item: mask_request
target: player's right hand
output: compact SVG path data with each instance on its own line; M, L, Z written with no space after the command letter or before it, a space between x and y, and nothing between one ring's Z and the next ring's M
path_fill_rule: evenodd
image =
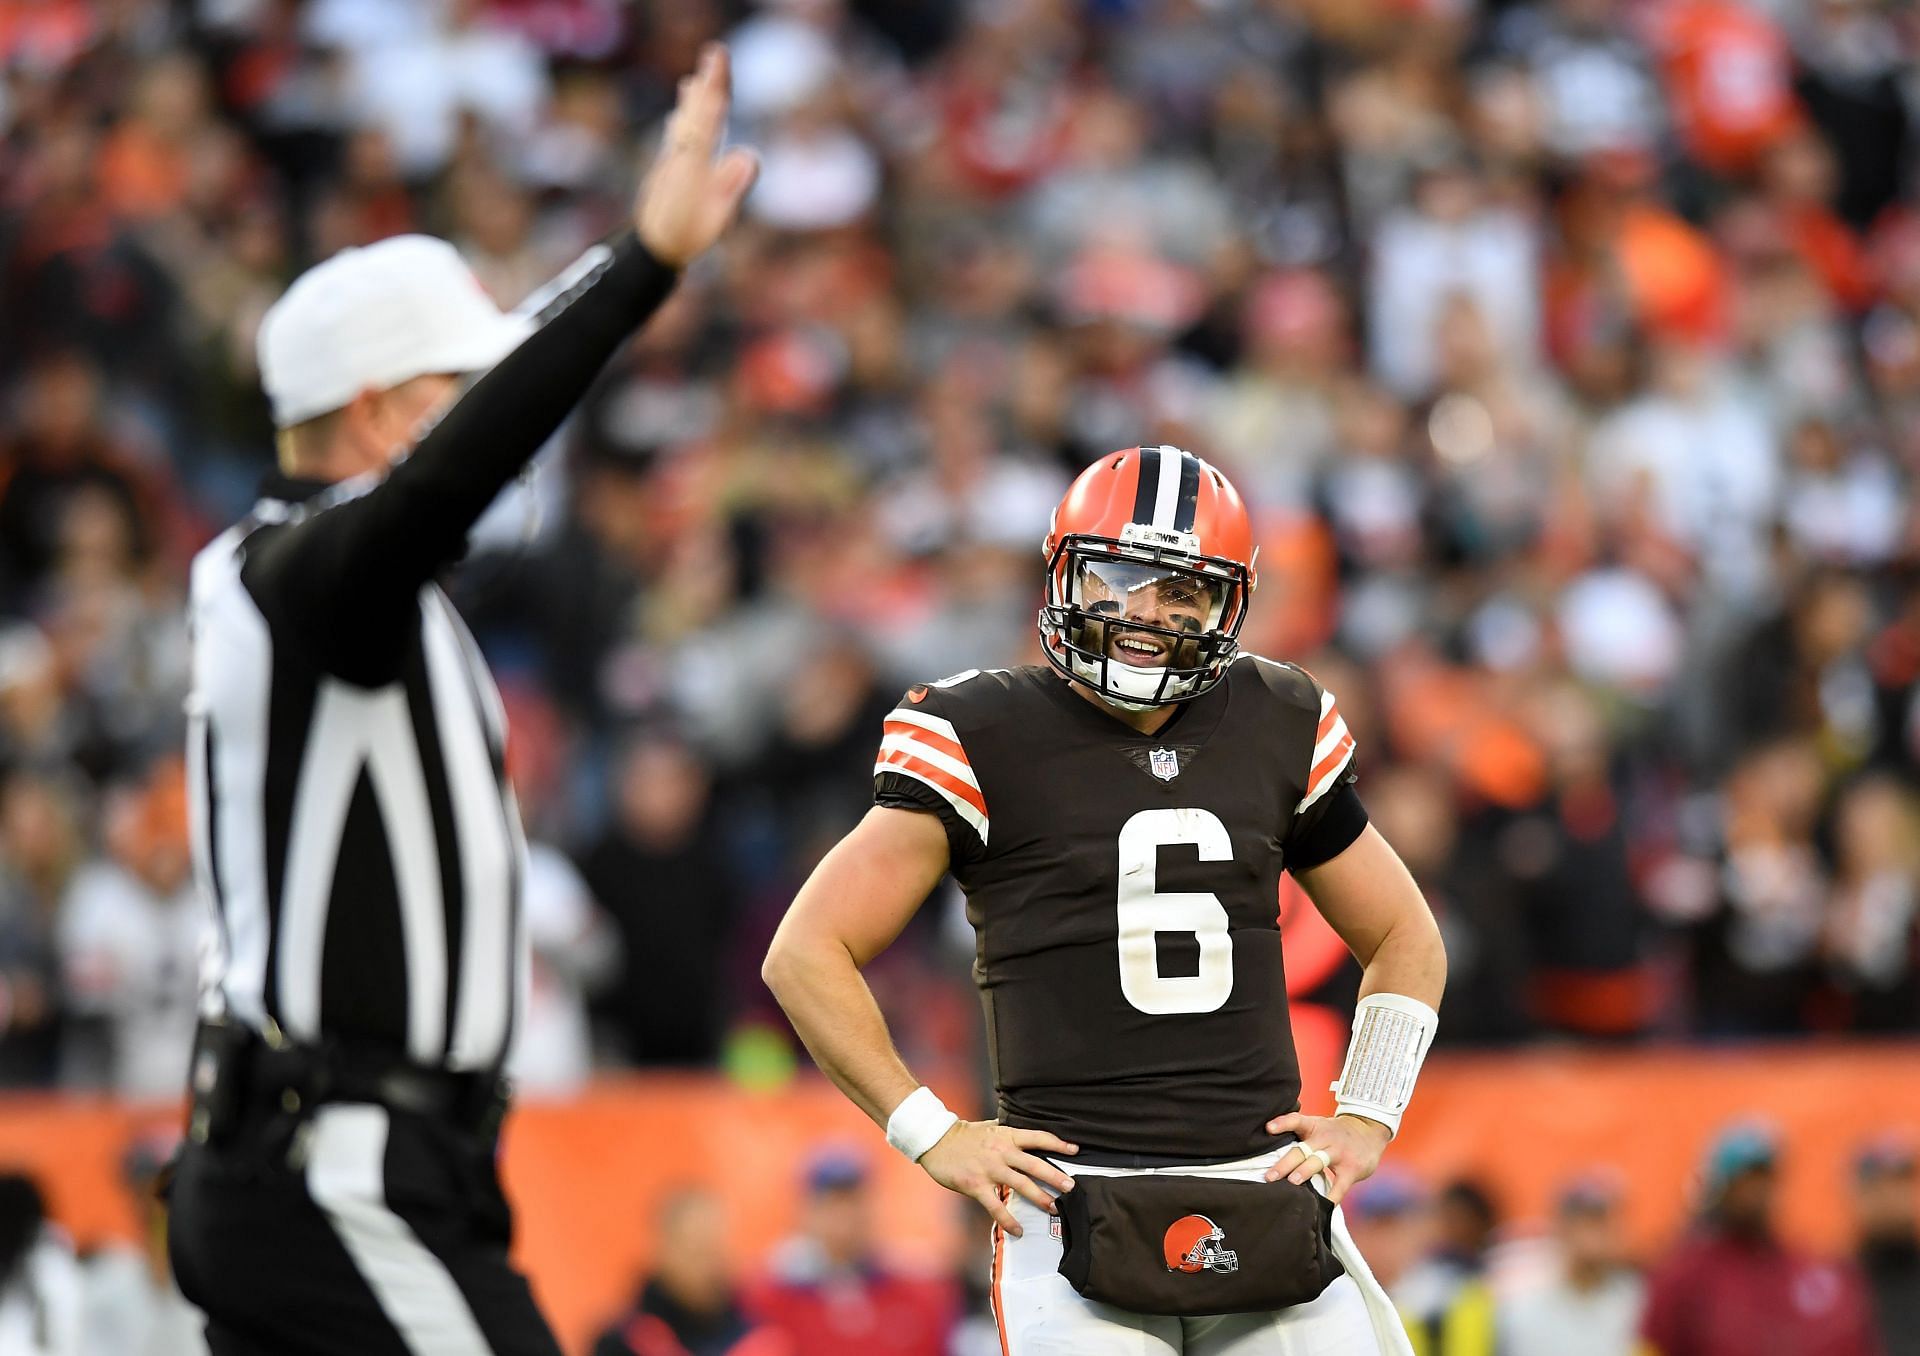
M714 158L725 131L730 94L730 72L726 48L712 43L703 50L697 70L680 82L675 108L666 123L660 150L641 187L633 215L639 239L656 258L673 267L683 267L716 242L737 215L740 204L757 175L758 161L753 152L737 146Z
M1074 1179L1030 1150L1069 1155L1077 1154L1078 1148L1045 1131L1007 1127L995 1121L959 1121L918 1160L921 1166L942 1186L978 1201L1004 1231L1018 1238L1023 1232L1002 1196L1003 1189L1017 1192L1042 1210L1054 1214L1053 1194L1071 1191Z

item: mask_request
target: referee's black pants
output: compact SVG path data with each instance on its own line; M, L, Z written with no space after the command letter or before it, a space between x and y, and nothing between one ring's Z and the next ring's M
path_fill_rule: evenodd
M369 1104L325 1104L296 1123L248 1127L221 1148L189 1144L177 1164L170 1192L170 1255L181 1291L208 1315L208 1347L216 1356L559 1356L559 1347L534 1303L527 1282L508 1262L511 1216L498 1183L491 1136L424 1116Z

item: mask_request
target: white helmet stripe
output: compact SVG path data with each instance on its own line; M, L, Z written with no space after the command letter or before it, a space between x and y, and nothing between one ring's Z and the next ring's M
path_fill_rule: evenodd
M1175 530L1178 509L1182 465L1187 457L1178 449L1164 445L1159 448L1158 467L1158 480L1151 525L1162 530Z

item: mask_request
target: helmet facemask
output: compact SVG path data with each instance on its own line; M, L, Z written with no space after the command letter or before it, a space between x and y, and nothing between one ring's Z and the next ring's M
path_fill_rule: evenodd
M1049 562L1048 599L1040 618L1046 656L1055 668L1118 707L1143 710L1198 697L1220 681L1237 652L1237 637L1247 609L1248 569L1238 562L1161 545L1075 534L1061 540Z
M1225 1233L1216 1225L1196 1243L1190 1253L1191 1260L1203 1269L1225 1273L1238 1271L1237 1251L1225 1248Z

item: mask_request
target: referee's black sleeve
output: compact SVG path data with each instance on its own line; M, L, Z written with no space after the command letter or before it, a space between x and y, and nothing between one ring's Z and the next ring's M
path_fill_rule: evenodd
M657 310L678 277L628 232L614 244L606 261L542 310L539 328L468 390L377 487L310 516L266 542L243 570L250 590L296 630L320 667L352 682L369 685L391 681L405 651L420 586L461 555L472 527L499 493L554 433L619 346Z

